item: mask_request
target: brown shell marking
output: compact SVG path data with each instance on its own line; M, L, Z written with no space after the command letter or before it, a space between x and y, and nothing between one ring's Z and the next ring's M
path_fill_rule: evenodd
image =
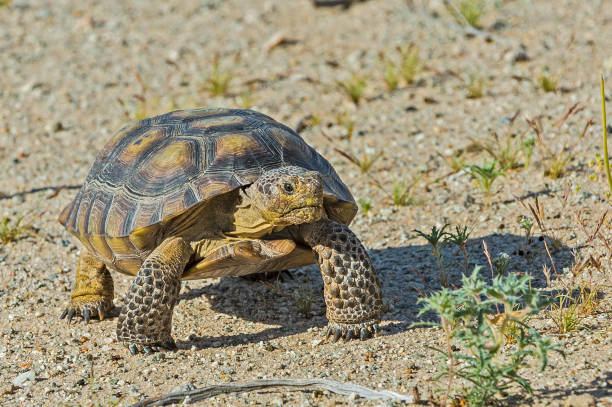
M59 221L105 261L129 255L132 260L151 250L158 241L157 230L153 226L164 220L182 213L198 203L254 182L264 171L286 165L295 165L319 172L323 178L328 212L340 222L348 224L356 212L355 200L329 163L292 130L263 114L248 110L216 109L200 109L188 111L177 111L129 124L120 130L99 153L80 191L59 217ZM126 238L135 231L141 232L128 242L109 244L108 239ZM130 253L129 246L134 246L134 251ZM147 233L153 235L143 239Z

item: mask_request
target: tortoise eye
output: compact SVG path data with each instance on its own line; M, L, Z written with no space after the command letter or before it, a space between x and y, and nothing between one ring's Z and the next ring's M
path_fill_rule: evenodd
M283 185L283 190L288 194L293 194L294 192L294 186L287 182L284 182Z

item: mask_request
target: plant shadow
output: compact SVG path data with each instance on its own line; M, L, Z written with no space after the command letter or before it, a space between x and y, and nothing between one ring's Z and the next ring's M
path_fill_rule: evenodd
M179 347L207 348L258 342L301 333L312 328L323 331L327 323L323 295L323 283L317 266L313 265L289 271L293 278L283 279L276 277L266 281L250 281L244 278L227 277L211 281L188 282L180 297L182 301L191 301L201 298L208 302L210 309L216 313L257 324L271 325L255 332L231 332L231 322L227 328L230 332L221 336L191 336L188 341L178 342ZM380 276L387 312L382 315L384 335L394 335L407 331L414 322L432 320L433 315L418 316L420 306L417 299L427 296L441 288L439 269L428 245L411 244L406 246L369 250L372 261ZM573 258L569 247L562 245L551 253L554 268L545 249L543 239L532 238L528 242L524 236L509 234L493 234L471 239L465 244L469 259L467 267L461 249L452 245L443 246L441 252L450 287L460 286L461 275L480 264L482 276L490 280L493 274L483 250L484 241L493 260L502 252L510 256L511 260L506 272L532 276L532 286L539 288L546 287L546 277L543 272L543 264L551 269L551 280L556 279L555 270L559 273L571 266ZM310 287L310 297L304 298L304 286Z

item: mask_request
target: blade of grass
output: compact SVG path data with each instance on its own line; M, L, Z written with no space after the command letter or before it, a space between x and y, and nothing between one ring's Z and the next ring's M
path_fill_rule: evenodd
M604 162L604 166L610 190L610 194L612 194L612 177L610 167L608 150L607 135L606 109L604 83L604 78L602 74L601 77L600 85L601 91L602 108L603 130L603 144Z

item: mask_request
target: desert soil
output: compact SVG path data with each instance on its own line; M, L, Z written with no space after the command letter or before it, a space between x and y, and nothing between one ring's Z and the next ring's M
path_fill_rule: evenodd
M533 395L514 388L501 405L612 405L611 265L612 213L608 214L594 240L587 239L610 204L602 168L590 164L601 149L599 74L612 74L612 2L565 0L532 2L523 0L491 2L475 35L467 35L439 1L371 0L348 7L313 8L307 0L106 1L102 2L14 0L0 9L0 217L31 226L17 240L0 244L0 405L128 405L144 398L186 388L265 378L325 378L413 395L418 391L421 405L435 403L446 383L434 381L437 354L424 345L442 346L442 335L439 329L410 327L419 320L417 299L440 288L438 268L425 241L412 230L445 224L470 226L470 269L478 263L489 270L482 249L484 240L493 256L508 252L512 259L508 272L533 275L534 285L549 293L541 267L552 265L543 244L555 237L553 288L565 288L577 263L594 256L578 274L602 288L596 310L582 319L577 330L561 336L546 312L529 321L562 346L567 358L552 354L547 371L539 372L537 363L522 372L532 383ZM174 334L180 351L134 357L114 338L118 307L108 319L68 324L57 319L67 303L81 246L55 219L75 195L99 149L127 121L176 109L209 106L250 107L300 130L304 139L329 159L357 199L370 201L370 211L361 210L351 226L367 247L381 278L388 311L383 316L383 332L373 340L332 343L322 341L326 323L321 277L314 266L290 271L293 277L267 283L230 278L185 283L174 316ZM523 151L517 155L518 166L496 180L488 199L467 172L451 162L479 164L491 157L478 146L492 141L494 133L514 145L535 136L525 119L541 119L545 147L537 142L528 169ZM270 391L215 396L201 405L388 405L386 401L370 401L322 392ZM416 45L423 65L415 80L389 92L384 84L381 56L398 64L400 50ZM535 226L532 241L526 242L517 218L530 215L516 198L535 205L535 196L543 206L548 238ZM216 57L221 72L233 75L227 93L215 97L205 86ZM368 78L362 101L356 106L337 84L354 74ZM464 268L460 251L448 245L442 248L444 267L451 272L451 282L456 285ZM544 173L549 157L569 154L565 172L556 180ZM361 157L383 154L365 174L335 149ZM401 183L412 184L410 206L393 205L393 187ZM114 272L117 308L132 278ZM307 296L312 288L311 312L301 313L296 298ZM482 98L469 98L466 88L482 80ZM557 127L558 120L577 102L584 108ZM547 92L540 86L542 75L557 81L556 91ZM347 116L356 122L350 138L347 133ZM579 136L590 119L594 121L581 140Z

